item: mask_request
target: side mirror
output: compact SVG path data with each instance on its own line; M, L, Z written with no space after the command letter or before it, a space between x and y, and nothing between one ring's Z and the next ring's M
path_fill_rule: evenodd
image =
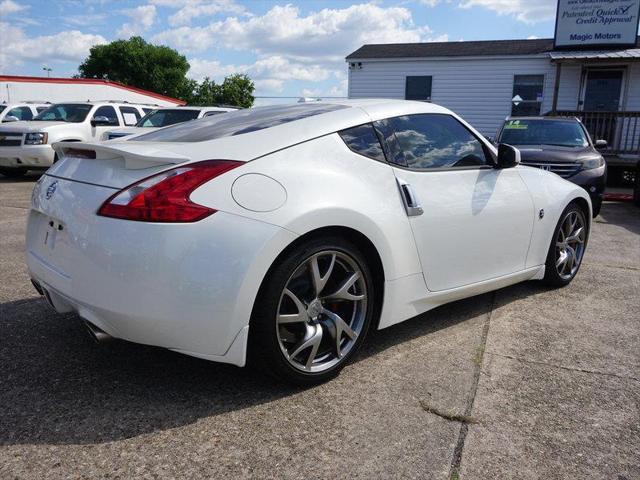
M519 164L521 160L521 156L520 151L516 148L512 146L507 144L501 143L498 147L498 152L497 163L496 168L501 169L514 167Z
M15 122L20 121L20 119L14 116L7 115L2 121L3 123L8 122Z
M595 141L595 148L599 150L604 149L606 149L608 145L608 143L606 140L600 139Z
M100 126L107 126L112 125L112 124L108 117L102 116L96 116L90 122L93 127Z

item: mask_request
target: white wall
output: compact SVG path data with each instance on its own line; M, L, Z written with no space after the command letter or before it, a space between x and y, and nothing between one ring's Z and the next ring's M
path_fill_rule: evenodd
M32 82L22 82L0 81L0 102L41 101L56 103L67 101L75 101L120 100L132 103L142 103L163 106L175 106L176 102L169 101L107 84L87 84Z
M543 104L541 114L551 110L556 68L547 56L530 56L526 57L496 57L411 59L395 61L362 60L362 69L349 70L349 98L375 97L403 99L405 94L405 78L409 75L429 75L433 76L432 91L432 101L453 110L467 120L484 134L491 135L495 134L505 117L510 115L514 75L541 74L545 76ZM559 96L558 108L576 109L577 105L580 77L580 67L563 67L562 81Z

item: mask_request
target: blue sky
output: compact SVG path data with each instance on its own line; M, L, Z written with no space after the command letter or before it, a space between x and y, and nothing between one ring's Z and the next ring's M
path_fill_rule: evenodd
M74 74L91 46L138 34L152 43L169 45L186 55L191 65L189 76L198 80L206 76L219 80L232 72L248 73L256 82L256 96L346 96L346 64L343 57L365 43L383 43L553 37L555 0L479 0L329 1L303 0L286 2L255 0L0 0L0 74L29 75L44 75L43 64L53 69L52 76L66 77Z

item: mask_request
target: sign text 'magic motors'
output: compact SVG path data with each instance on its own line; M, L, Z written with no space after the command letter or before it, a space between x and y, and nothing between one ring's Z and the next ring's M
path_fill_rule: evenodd
M640 14L640 0L559 0L558 5L556 22L555 43L556 47L586 47L593 46L606 47L629 46L635 45L638 28L638 22Z

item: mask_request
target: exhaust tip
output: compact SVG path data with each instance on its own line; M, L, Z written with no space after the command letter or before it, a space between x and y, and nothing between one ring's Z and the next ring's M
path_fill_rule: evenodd
M99 344L107 343L113 340L113 337L108 334L93 324L86 320L84 320L84 324L89 334L94 341Z

